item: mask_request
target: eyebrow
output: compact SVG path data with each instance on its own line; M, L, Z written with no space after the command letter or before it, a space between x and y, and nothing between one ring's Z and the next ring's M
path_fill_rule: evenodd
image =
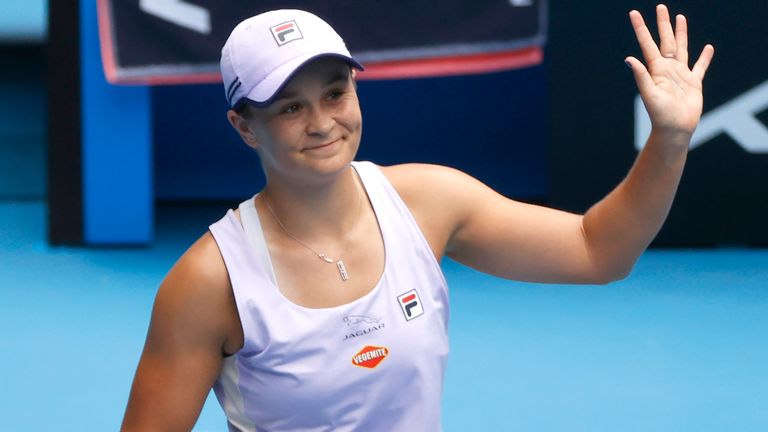
M331 76L330 79L322 86L325 87L342 81L346 81L349 77L349 72L338 72ZM290 99L296 97L297 93L295 92L283 90L277 96L274 101L277 101L285 99Z

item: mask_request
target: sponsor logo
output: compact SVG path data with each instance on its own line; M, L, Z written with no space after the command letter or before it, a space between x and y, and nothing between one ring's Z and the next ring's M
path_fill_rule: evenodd
M373 346L370 345L365 347L352 357L352 364L356 366L372 369L376 367L389 355L389 351L387 347Z
M382 323L377 325L345 334L342 340L344 341L352 339L380 330L384 329L385 325L386 324Z
M274 38L279 46L286 44L289 42L303 38L298 26L295 21L292 20L272 27L270 29Z
M424 311L420 300L417 291L413 289L401 295L397 298L399 304L404 314L407 321L408 321L422 315Z
M721 134L726 134L747 152L755 154L768 154L768 128L755 117L768 107L768 80L761 84L740 95L703 115L691 140L689 148L694 149ZM640 96L635 97L635 147L638 151L643 148L651 130L651 122Z
M349 326L355 325L363 323L371 324L375 324L380 322L381 318L376 318L368 316L362 315L351 315L343 317L343 321Z
M376 318L363 315L350 315L344 317L343 320L347 325L349 327L358 327L357 330L347 332L344 336L342 340L345 341L359 337L385 328L385 323L381 322L381 318ZM358 328L364 325L368 325L364 328Z

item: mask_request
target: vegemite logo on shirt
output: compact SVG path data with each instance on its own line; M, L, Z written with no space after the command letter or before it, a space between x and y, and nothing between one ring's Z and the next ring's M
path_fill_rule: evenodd
M294 20L293 20L271 27L270 29L278 45L281 46L291 41L301 39L303 38L298 26Z
M422 315L424 311L419 297L417 291L413 289L397 297L398 301L407 321Z
M389 355L389 351L387 347L373 346L370 345L365 347L352 357L352 361L353 365L366 368L372 369L376 367Z

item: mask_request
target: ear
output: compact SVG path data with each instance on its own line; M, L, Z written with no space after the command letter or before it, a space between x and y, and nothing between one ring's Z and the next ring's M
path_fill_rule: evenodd
M356 80L357 72L359 72L355 69L351 67L350 68L350 75L352 84L356 92L358 88L357 78Z
M243 141L250 147L255 149L259 146L255 135L252 131L245 117L231 109L227 111L227 118L230 124L240 136Z

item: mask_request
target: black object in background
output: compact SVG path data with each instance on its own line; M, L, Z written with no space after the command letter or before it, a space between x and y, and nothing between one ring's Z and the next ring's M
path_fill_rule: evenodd
M633 102L637 92L632 74L622 60L629 54L642 59L627 13L634 8L642 13L656 39L655 1L619 2L561 2L550 10L550 41L546 53L550 66L550 133L551 203L558 208L582 212L610 191L625 176L637 154L634 145L634 115ZM768 245L768 141L748 152L743 141L723 132L691 150L678 194L667 221L653 245L660 246ZM687 0L668 3L671 14L682 13L688 17L691 65L707 42L715 45L715 56L704 82L704 115L747 93L767 99L756 87L768 81L768 67L765 50L768 45L768 34L765 30L765 18L768 14L768 2L753 0L734 2L706 2ZM753 114L761 127L765 127L768 114L766 101L763 109Z
M70 245L83 244L82 178L81 145L80 73L80 26L78 2L65 2L49 0L48 5L49 20L47 49L48 65L47 77L48 103L48 237L51 244L58 245L65 244Z

